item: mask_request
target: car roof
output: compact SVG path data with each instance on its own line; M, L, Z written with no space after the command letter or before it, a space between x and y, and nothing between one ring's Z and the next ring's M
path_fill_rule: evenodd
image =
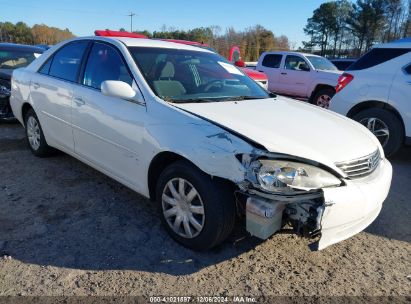
M406 38L397 40L389 43L380 44L373 47L374 48L406 48L411 49L411 36L410 38Z
M264 53L267 54L273 54L290 55L297 55L308 56L319 57L323 57L318 55L307 53L302 52L288 51L268 51Z
M17 44L11 43L0 43L0 48L1 50L14 51L18 50L21 51L27 51L35 53L42 53L45 51L44 48L34 46L30 45Z
M95 36L87 37L76 38L70 41L82 39L87 39L101 41L117 41L123 44L128 47L148 47L161 48L176 49L198 51L203 52L214 53L209 50L190 45L186 44L172 42L161 40L141 38L119 37Z

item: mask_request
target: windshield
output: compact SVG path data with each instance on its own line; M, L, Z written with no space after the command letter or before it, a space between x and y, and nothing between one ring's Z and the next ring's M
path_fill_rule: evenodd
M200 51L160 48L132 47L130 50L138 66L146 80L156 95L167 101L174 102L212 102L219 101L270 98L269 93L252 80L241 71L218 54Z
M40 53L29 52L25 51L6 51L0 50L0 69L14 69L27 66L28 65L35 59L41 55Z
M323 57L311 56L306 56L308 60L309 60L316 70L323 70L338 71L337 67L331 62L327 59Z

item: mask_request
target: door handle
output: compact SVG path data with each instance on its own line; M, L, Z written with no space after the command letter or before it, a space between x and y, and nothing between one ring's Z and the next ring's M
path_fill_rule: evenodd
M257 71L263 73L265 72L261 70L260 70Z
M287 73L285 72L281 72L281 75L287 75Z
M85 104L84 100L80 97L74 97L74 100L77 105L80 106Z
M36 82L33 82L33 86L36 90L37 89L40 87L40 84Z

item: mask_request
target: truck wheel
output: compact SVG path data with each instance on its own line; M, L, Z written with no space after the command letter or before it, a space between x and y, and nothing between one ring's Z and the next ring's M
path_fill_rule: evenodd
M40 157L44 157L50 155L52 151L51 147L47 145L40 123L36 114L33 109L29 109L24 118L26 135L30 149L34 155Z
M320 107L328 109L332 98L335 94L335 90L331 88L324 88L317 91L312 100L311 103Z
M352 117L353 119L359 122L369 129L378 139L384 149L386 156L390 156L394 154L399 150L403 143L404 137L404 132L402 124L400 120L396 115L389 111L385 109L379 108L371 108L361 111Z
M233 229L236 215L232 189L227 184L213 179L190 163L186 161L178 161L167 167L162 173L159 178L156 189L156 198L159 206L161 219L165 228L172 238L186 247L195 250L201 251L209 249L219 244L227 238Z

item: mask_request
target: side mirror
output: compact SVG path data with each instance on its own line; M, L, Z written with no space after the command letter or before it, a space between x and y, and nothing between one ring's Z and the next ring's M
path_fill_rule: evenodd
M310 71L310 69L307 64L303 64L301 65L300 66L300 70L304 71L308 71L306 72Z
M243 68L246 66L244 61L240 60L237 61L233 64L238 67Z
M101 85L101 91L104 95L114 97L116 97L128 100L136 100L137 93L135 91L130 85L122 81L106 80L108 81L103 81Z

